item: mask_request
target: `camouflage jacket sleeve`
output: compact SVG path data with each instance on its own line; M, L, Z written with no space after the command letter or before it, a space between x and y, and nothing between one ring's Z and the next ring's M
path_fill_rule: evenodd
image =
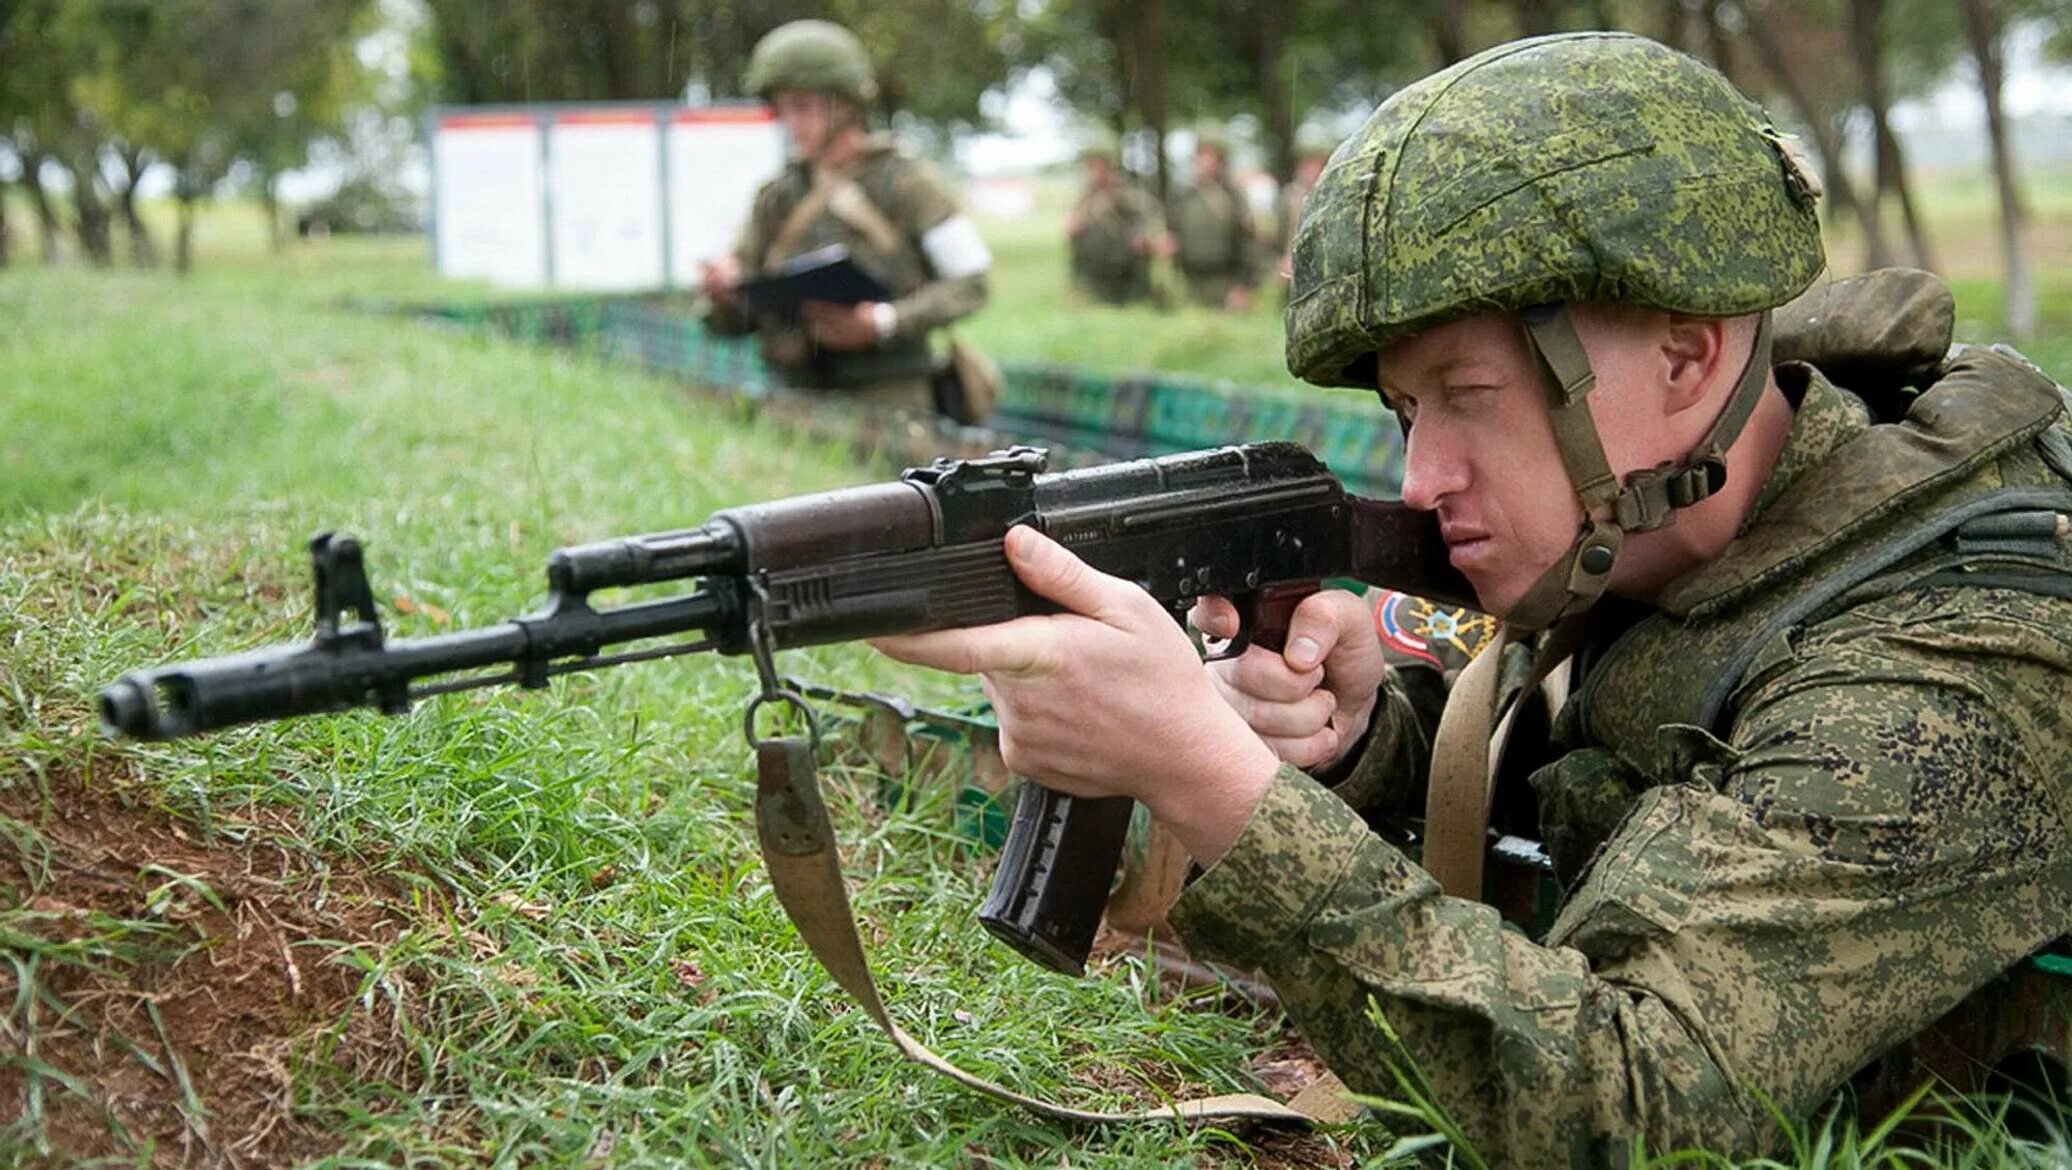
M1170 918L1197 956L1263 971L1298 1024L1354 1091L1393 1096L1392 1064L1407 1056L1493 1166L1602 1165L1639 1135L1652 1147L1748 1151L1769 1141L1767 1100L1801 1117L1868 1061L2067 928L2072 872L2066 820L2072 800L2072 629L2060 600L1979 588L1915 592L1867 605L1808 631L1786 662L1750 684L1727 744L1686 727L1671 782L1644 791L1570 897L1544 946L1502 925L1491 907L1441 895L1431 877L1368 829L1347 805L1298 771L1284 767L1232 850L1182 895ZM1370 998L1400 1040L1394 1043L1367 1019Z
M969 219L938 172L926 163L916 162L901 175L894 199L896 220L926 260L930 277L909 293L894 300L898 334L902 339L920 336L973 314L985 305L989 294L987 267L972 273L945 278L934 271L935 260L928 250L929 234L960 218L968 225Z

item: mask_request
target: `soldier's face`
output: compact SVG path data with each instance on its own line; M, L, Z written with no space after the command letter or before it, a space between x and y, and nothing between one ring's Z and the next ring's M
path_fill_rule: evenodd
M1407 505L1437 513L1452 563L1469 578L1486 610L1503 615L1541 575L1566 555L1579 531L1583 511L1557 447L1535 360L1515 316L1486 313L1436 326L1380 354L1380 392L1410 422L1402 494ZM1675 457L1691 442L1665 416L1659 368L1661 345L1652 319L1633 320L1581 306L1571 310L1598 380L1589 400L1608 463L1619 474Z
M1090 186L1096 188L1106 188L1114 177L1107 158L1100 156L1089 156L1084 163L1085 176Z
M1196 149L1194 157L1194 168L1198 177L1204 179L1214 179L1220 177L1224 169L1225 161L1223 153L1213 147L1203 146Z
M786 132L795 156L808 159L816 158L825 148L845 113L853 109L849 104L819 93L794 90L778 90L771 94L771 107Z

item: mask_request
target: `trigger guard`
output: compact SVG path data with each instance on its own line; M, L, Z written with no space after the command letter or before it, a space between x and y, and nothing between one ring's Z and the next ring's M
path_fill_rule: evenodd
M1206 664L1234 659L1242 656L1251 646L1253 639L1252 627L1244 621L1241 610L1239 616L1240 627L1238 631L1221 650L1205 655L1203 660Z

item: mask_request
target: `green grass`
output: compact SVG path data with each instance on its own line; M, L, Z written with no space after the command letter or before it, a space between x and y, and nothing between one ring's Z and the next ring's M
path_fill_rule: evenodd
M433 916L384 956L370 987L405 989L416 1010L396 1082L315 1081L305 1109L333 1125L343 1158L577 1162L609 1136L614 1164L837 1165L864 1153L884 1165L948 1165L981 1148L1003 1164L1170 1164L1228 1140L1149 1126L1081 1139L903 1066L803 953L762 883L749 829L751 784L737 722L753 676L738 660L677 661L566 679L548 693L445 697L402 719L340 716L149 749L105 744L94 734L89 697L125 668L305 636L301 539L335 524L367 536L377 592L443 607L457 624L487 624L535 603L545 553L567 541L684 525L728 503L856 481L866 474L834 451L751 431L666 384L554 355L323 309L333 285L380 283L327 263L321 279L218 259L196 278L68 272L0 277L0 694L10 785L89 766L102 785L127 777L185 816L206 823L256 804L294 809L316 854L383 870L444 899L492 945L483 958ZM971 921L989 867L950 835L945 793L895 814L875 808L868 778L836 777L832 795L861 914L890 932L877 951L895 1008L916 1032L978 1069L1086 1104L1126 1101L1085 1078L1236 1089L1264 1025L1192 999L1145 1006L1131 970L1078 982L1043 973L992 943ZM922 693L935 686L853 647L793 655L790 668L814 679ZM682 961L706 974L696 995L677 976ZM397 619L396 633L432 632L423 616ZM538 921L506 906L546 907Z
M1247 1159L1223 1134L1148 1127L1077 1134L995 1106L903 1064L805 956L763 884L750 833L750 783L737 719L753 675L739 660L704 658L564 678L548 693L448 696L402 719L341 716L157 747L113 746L94 734L91 694L126 668L305 636L303 539L334 525L365 536L377 597L421 602L392 626L402 634L490 622L533 605L546 552L566 542L680 526L729 504L876 477L831 448L756 431L667 384L573 357L336 310L337 298L484 299L495 292L435 281L418 240L332 241L274 257L228 207L209 213L197 277L72 271L0 273L0 718L9 786L82 770L166 805L204 835L258 808L290 809L302 826L295 850L391 875L416 894L420 919L386 952L345 951L368 995L405 1002L409 1024L381 1078L327 1075L313 1058L297 1087L300 1117L336 1137L335 1164L947 1165L1148 1165ZM837 774L829 792L860 914L885 933L873 946L896 1015L951 1057L1024 1088L1102 1107L1128 1103L1121 1084L1247 1089L1246 1063L1271 1026L1200 997L1146 1003L1134 960L1079 982L1041 973L988 940L971 921L989 866L951 835L945 792L896 812L877 807L870 776ZM1004 357L1169 367L1265 383L1279 367L1275 317L1054 308L1063 268L1041 216L1010 230L991 224L1000 261L995 304L972 330ZM95 921L84 938L30 945L34 908L0 906L0 951L45 962L143 970L184 939L170 916ZM1891 1137L1835 1121L1805 1129L1787 1165L2041 1165L1985 1113L1942 1155L1895 1161ZM849 647L791 655L790 669L816 679L931 698L959 691ZM2072 369L2072 274L2047 272L2046 336L2029 350L2059 374ZM1959 283L1965 335L1990 337L1998 312L1989 283ZM32 1156L35 1115L0 1126L0 1164ZM1337 1140L1355 1155L1379 1161L1394 1139L1375 1124ZM35 828L0 817L14 853L36 855ZM55 1073L38 1084L49 1099L71 1091Z

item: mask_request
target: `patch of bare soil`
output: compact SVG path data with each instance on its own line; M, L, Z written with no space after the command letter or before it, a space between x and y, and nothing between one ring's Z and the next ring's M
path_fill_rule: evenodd
M53 770L43 786L22 780L0 790L0 971L0 1112L26 1118L38 1093L43 1133L59 1164L111 1155L162 1166L273 1166L332 1151L337 1144L297 1114L297 1086L317 1067L357 1080L391 1077L402 1056L401 1021L388 995L360 996L360 970L340 960L349 950L374 959L392 945L410 920L403 900L381 879L293 848L294 826L285 815L266 809L207 834L98 779Z
M1141 935L1113 930L1104 925L1091 948L1089 965L1100 970L1134 954L1154 967L1153 995L1170 996L1212 987L1222 994L1200 1000L1203 1009L1246 1015L1279 1005L1270 987L1254 975L1195 961L1171 938L1148 939ZM1265 1125L1234 1126L1244 1143L1210 1149L1206 1164L1289 1170L1297 1168L1342 1168L1354 1166L1353 1156L1329 1135L1295 1128ZM1329 1071L1321 1059L1291 1025L1283 1020L1250 1060L1250 1070L1268 1096L1287 1103ZM1096 1068L1082 1073L1083 1078L1105 1089L1122 1093L1147 1106L1208 1094L1206 1086L1186 1082L1171 1069L1154 1066L1134 1069Z

